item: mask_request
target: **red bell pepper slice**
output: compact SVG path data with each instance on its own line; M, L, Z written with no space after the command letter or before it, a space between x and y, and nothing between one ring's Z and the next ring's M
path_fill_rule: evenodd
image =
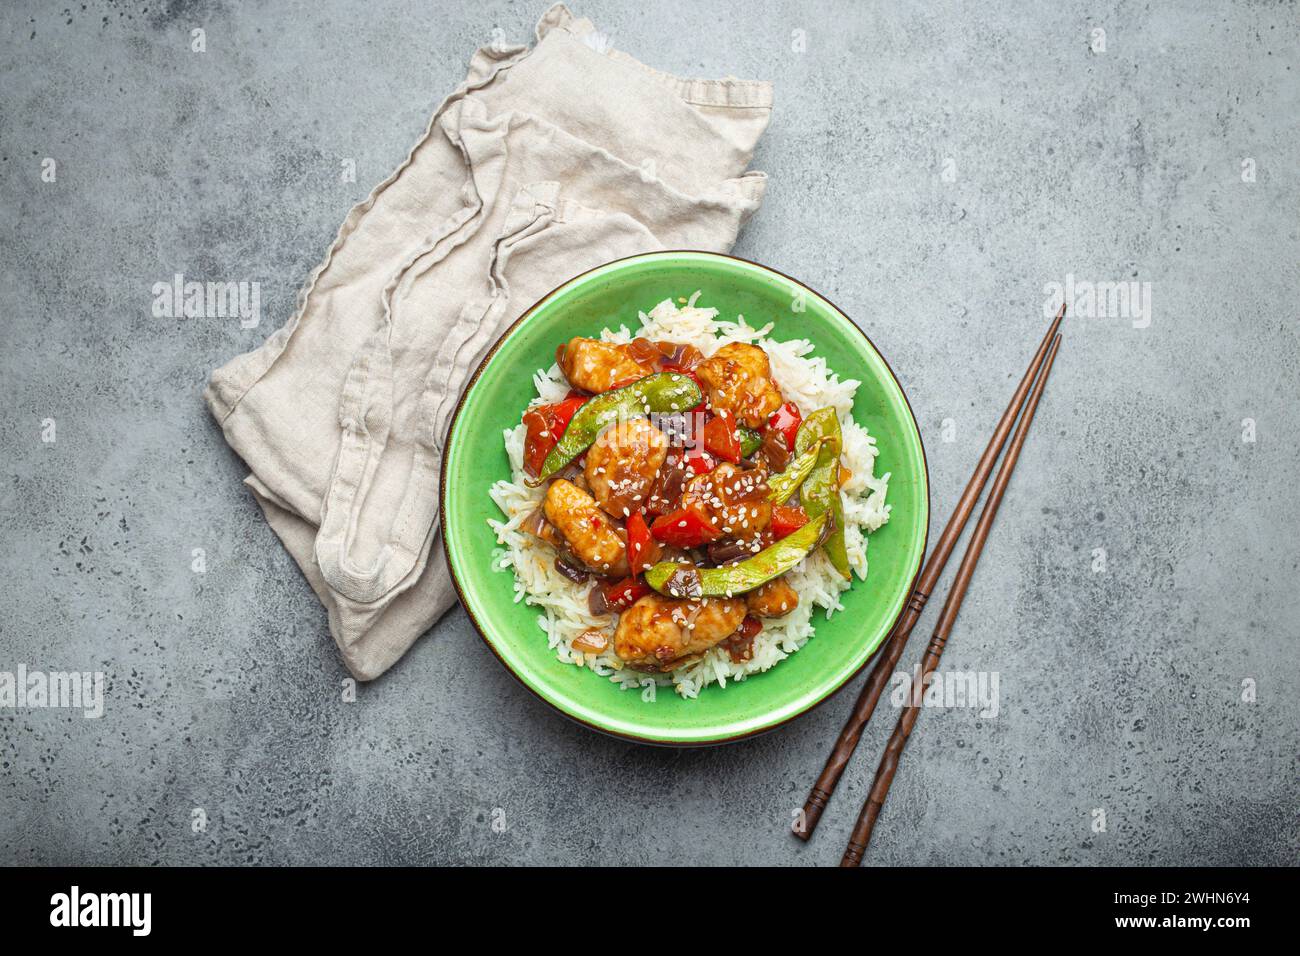
M629 564L632 574L636 575L658 561L660 554L659 546L652 537L650 529L641 512L635 512L625 521L628 538L627 547Z
M703 431L703 443L706 450L721 459L733 463L738 463L741 458L741 443L735 420L731 412L724 410L718 412L706 424Z
M529 408L522 417L527 429L525 447L525 470L534 477L539 473L548 454L560 439L577 410L585 403L586 397L579 396L565 399L558 403Z
M773 507L769 527L773 534L774 538L778 540L787 536L807 524L809 517L801 507L777 505Z
M584 396L569 397L552 406L554 423L553 431L557 440L562 437L570 422L578 410L588 399Z
M722 534L721 530L714 526L696 507L688 506L657 518L651 527L651 534L658 541L674 547L687 548L697 547L720 538Z
M787 448L793 450L795 446L795 440L802 418L797 406L791 402L787 402L769 416L768 426L782 433L785 439Z
M688 477L699 476L710 472L715 468L715 463L712 457L702 449L697 447L688 447L683 449L682 459L683 467L691 473Z
M547 405L527 409L523 416L523 423L527 426L524 462L525 471L531 476L536 477L540 472L546 457L557 440L549 432L549 417L546 411Z
M605 599L610 608L620 610L626 609L651 592L651 588L637 577L630 577L613 584L605 586Z

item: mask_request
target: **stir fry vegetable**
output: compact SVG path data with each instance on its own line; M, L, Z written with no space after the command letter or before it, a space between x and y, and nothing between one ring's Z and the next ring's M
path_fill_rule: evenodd
M538 474L529 484L535 487L575 459L594 442L604 428L617 420L644 416L653 413L670 413L689 409L702 402L702 393L692 378L681 374L664 372L642 378L624 387L605 392L586 401L573 416L559 441L548 453Z
M839 491L839 459L842 447L842 437L838 417L833 407L818 409L803 422L796 437L795 449L800 453L807 453L815 443L820 442L816 463L800 489L802 505L809 516L814 517L830 511L832 517L832 527L824 546L832 565L847 580L850 573L844 533L843 503Z
M716 463L712 456L700 448L685 448L680 455L683 468L691 473L691 476L706 474L714 469Z
M698 547L720 538L723 532L717 528L699 508L692 506L686 506L657 518L651 527L651 534L656 540L672 547L685 548Z
M734 414L724 409L717 412L705 425L703 431L703 443L704 449L718 459L736 463L755 454L762 447L763 439L760 432L737 424Z
M650 592L650 588L637 577L631 577L612 583L597 583L588 594L588 610L594 616L621 613Z
M650 529L641 512L633 512L625 523L628 539L627 547L630 570L634 576L654 564L658 560L660 549L658 545L652 538Z
M806 512L800 507L790 507L779 505L773 507L771 521L769 527L774 537L778 540L787 536L807 524L809 518Z
M636 578L628 578L605 587L605 598L612 609L621 610L629 607L642 597L649 593L649 588Z
M742 444L734 416L726 410L720 410L708 421L703 430L703 443L705 450L720 459L737 464L742 458Z
M833 407L828 406L815 411L799 425L793 447L796 454L801 455L812 447L814 442L823 441L831 445L834 455L837 459L842 449L842 437L838 417Z
M785 440L787 449L795 447L798 432L802 419L798 407L792 402L787 402L773 412L768 421L768 427L781 433Z
M728 597L750 591L791 570L817 547L831 519L830 513L823 512L798 530L746 560L725 567L701 569L668 561L656 564L645 573L645 581L659 593L676 598Z
M819 440L815 446L811 446L802 454L784 471L768 478L769 491L768 500L776 504L781 504L787 501L804 482L817 464L821 444Z
M586 401L586 397L570 397L558 403L530 407L523 416L526 432L524 466L528 474L534 476L538 475L548 454L561 438L574 415Z

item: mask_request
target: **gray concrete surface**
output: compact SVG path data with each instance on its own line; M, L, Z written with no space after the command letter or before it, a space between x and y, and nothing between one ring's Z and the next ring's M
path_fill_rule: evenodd
M936 515L946 516L1038 335L1050 281L1149 282L1151 317L1075 317L1033 434L949 649L946 669L998 672L1001 712L987 720L964 708L924 712L869 857L874 864L1294 864L1297 850L1300 594L1297 584L1297 303L1300 82L1295 5L1194 3L576 3L620 48L675 73L773 78L778 104L754 166L771 174L769 198L736 249L822 289L865 327L904 380L927 440ZM324 613L239 482L245 473L199 400L207 372L276 329L350 206L399 162L478 44L529 37L543 2L7 3L0 12L0 433L3 450L0 669L105 671L105 716L91 721L63 710L0 708L0 863L555 863L828 864L837 861L893 715L876 720L816 841L804 847L784 833L850 704L850 692L767 737L719 749L677 753L615 742L567 722L523 691L487 651L457 608L390 673L346 704ZM263 324L153 318L151 286L175 275L261 283ZM190 52L193 28L206 30L206 53ZM345 158L356 160L356 183L339 180Z

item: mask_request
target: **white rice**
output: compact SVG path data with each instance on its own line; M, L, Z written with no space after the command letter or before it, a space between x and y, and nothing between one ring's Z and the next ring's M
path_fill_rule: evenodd
M851 586L836 573L820 549L786 576L801 599L795 610L781 618L764 619L750 660L734 664L726 650L715 646L700 659L663 676L627 669L613 650L611 616L594 617L588 612L587 593L590 586L573 583L554 569L554 550L518 527L541 503L545 488L528 488L522 466L526 426L520 425L503 433L513 479L496 482L489 492L507 520L488 520L501 546L494 550L494 569L514 575L515 599L542 608L538 623L561 662L586 667L628 689L640 688L643 701L653 703L657 686L671 683L682 697L693 698L711 682L721 686L767 670L801 648L815 632L814 607L823 608L826 618L842 608L838 594ZM707 357L730 341L760 344L770 357L773 377L786 400L795 402L804 418L820 407L835 406L843 431L843 461L853 474L842 490L849 562L859 580L867 577L867 536L888 521L891 506L885 503L889 474L874 476L875 440L850 417L858 381L838 379L808 340L776 342L766 338L773 325L755 329L739 316L734 322L717 319L717 309L697 307L698 292L680 306L667 299L640 316L641 327L635 334L625 327L601 333L603 340L625 344L635 336L693 345ZM539 403L559 402L570 389L557 364L534 374ZM581 632L596 627L611 635L610 648L598 655L573 650L572 642Z

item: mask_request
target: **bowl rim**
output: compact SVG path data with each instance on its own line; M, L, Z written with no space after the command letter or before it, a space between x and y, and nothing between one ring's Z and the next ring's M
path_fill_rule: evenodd
M931 520L929 467L923 437L908 395L892 366L866 333L830 299L809 285L774 268L735 255L696 249L665 249L623 257L605 262L572 276L539 298L498 336L463 387L448 425L439 472L439 531L449 572L457 597L482 641L517 682L553 710L574 722L604 735L643 744L673 748L689 748L717 746L743 740L773 731L810 712L835 696L877 658L909 604L927 556ZM618 264L675 255L728 260L778 276L822 299L858 333L881 360L899 390L917 436L925 484L926 516L920 555L903 600L878 645L856 668L816 700L774 722L735 734L703 740L665 740L607 728L571 713L530 685L501 653L487 634L483 624L467 599L453 560L447 533L448 462L451 439L468 396L491 361L507 338L555 295L591 274Z

